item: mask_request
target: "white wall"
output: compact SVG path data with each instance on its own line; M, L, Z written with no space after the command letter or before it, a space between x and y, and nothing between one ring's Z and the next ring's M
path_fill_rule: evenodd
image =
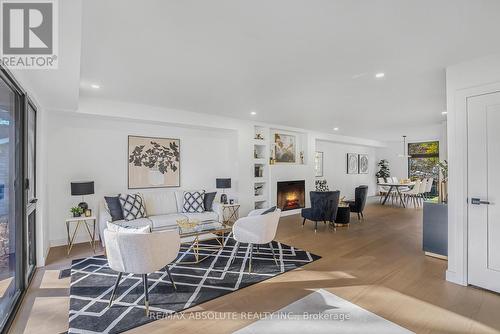
M399 155L403 154L403 143L400 141L392 141L390 142L386 142L387 146L382 148L377 148L376 152L376 156L377 164L380 160L384 159L388 161L391 176L394 176L400 178L408 178L408 160L399 156ZM377 169L375 173L379 170L377 165Z
M48 201L44 204L50 225L50 240L52 245L66 244L66 234L64 220L69 214L68 209L79 202L81 198L72 198L70 194L70 181L95 180L96 194L85 199L95 209L97 200L104 195L127 191L127 171L126 154L128 134L175 137L181 138L181 188L199 188L214 189L215 177L228 176L233 179L233 192L241 204L240 215L246 215L253 207L253 148L254 126L263 124L218 116L108 100L88 98L81 98L78 112L63 112L51 111L48 116L46 133L47 149L47 177ZM358 145L366 148L382 147L383 143L371 140L316 132L273 124L264 124L268 127L303 133L307 139L303 146L306 150L306 165L276 165L270 167L271 183L271 204L275 199L275 183L280 180L305 179L308 190L314 190L314 169L313 165L316 140L348 145ZM83 232L78 241L88 240ZM345 166L345 155L339 165ZM352 187L345 187L346 192Z
M448 213L448 269L446 273L447 280L464 285L468 284L467 271L467 262L468 238L467 231L468 227L467 220L467 137L466 102L468 97L481 94L485 94L495 91L500 91L500 54L490 56L451 66L447 68L446 74L447 96L448 124L447 128L448 134L449 190Z
M198 189L215 190L215 177L230 177L235 181L230 198L238 192L237 167L236 133L232 131L187 128L142 122L66 112L51 112L48 121L48 193L50 200L48 204L48 211L50 219L50 240L52 246L66 244L66 232L64 222L69 215L69 208L79 203L82 197L71 197L70 192L70 181L95 180L95 195L85 197L91 209L97 209L97 200L108 194L127 192L127 135L135 135L179 138L181 150L181 189ZM85 234L81 233L81 240L87 240ZM128 190L145 192L151 190ZM179 188L166 189L173 191Z
M354 199L354 189L360 185L369 185L368 196L374 196L376 189L376 180L375 176L376 170L376 159L375 148L371 147L323 141L318 139L316 142L316 150L323 152L323 166L324 176L316 179L326 179L330 190L340 190L341 196L345 196L348 199ZM368 174L346 174L347 163L346 159L347 153L368 154L370 163Z

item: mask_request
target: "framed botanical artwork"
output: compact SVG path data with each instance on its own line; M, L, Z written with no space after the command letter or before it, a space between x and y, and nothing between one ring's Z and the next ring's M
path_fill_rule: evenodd
M316 153L315 151L315 157L314 162L315 160L315 176L318 177L323 177L323 152L321 152L317 151Z
M134 136L128 136L128 189L147 188L180 187L180 139Z
M275 159L276 163L296 163L296 136L292 135L280 133L275 133L274 135Z
M347 174L358 174L358 154L352 153L347 153Z
M366 154L359 154L358 159L358 168L359 174L368 174L369 164L369 156Z

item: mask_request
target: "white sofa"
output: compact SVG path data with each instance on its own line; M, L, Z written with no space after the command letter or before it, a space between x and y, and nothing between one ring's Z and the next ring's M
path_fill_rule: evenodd
M183 213L182 210L184 191L179 189L178 191L157 191L141 193L145 203L146 210L148 217L129 221L121 220L112 222L116 224L129 227L140 227L149 225L152 230L163 229L170 227L176 227L178 219L186 218L192 221L194 220L202 222L213 220L223 222L222 206L214 200L212 211L206 211L202 213ZM103 197L99 204L98 222L99 226L100 240L104 247L104 239L103 235L104 230L107 226L107 222L111 222L112 220L105 201Z

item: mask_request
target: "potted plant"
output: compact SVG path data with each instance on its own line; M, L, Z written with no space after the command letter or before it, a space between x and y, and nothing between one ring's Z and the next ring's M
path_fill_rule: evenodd
M77 206L76 207L72 207L70 210L73 215L73 217L80 217L83 213L83 209L81 207Z
M376 174L376 177L379 178L384 178L390 177L390 174L389 163L387 160L383 159L378 163L379 170Z

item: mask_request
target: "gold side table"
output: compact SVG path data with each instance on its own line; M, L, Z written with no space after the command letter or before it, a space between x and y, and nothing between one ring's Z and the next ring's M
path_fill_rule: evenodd
M226 224L228 224L232 225L239 217L239 211L240 205L235 203L233 204L222 204L222 208L223 222Z
M66 220L67 235L68 241L67 255L69 255L72 248L74 244L75 237L79 229L80 225L84 225L91 239L89 243L95 254L95 244L96 222L96 216L92 216L88 217L82 216L80 217L73 217ZM77 223L73 233L70 233L70 225L73 223ZM89 226L90 223L92 226L92 232Z

